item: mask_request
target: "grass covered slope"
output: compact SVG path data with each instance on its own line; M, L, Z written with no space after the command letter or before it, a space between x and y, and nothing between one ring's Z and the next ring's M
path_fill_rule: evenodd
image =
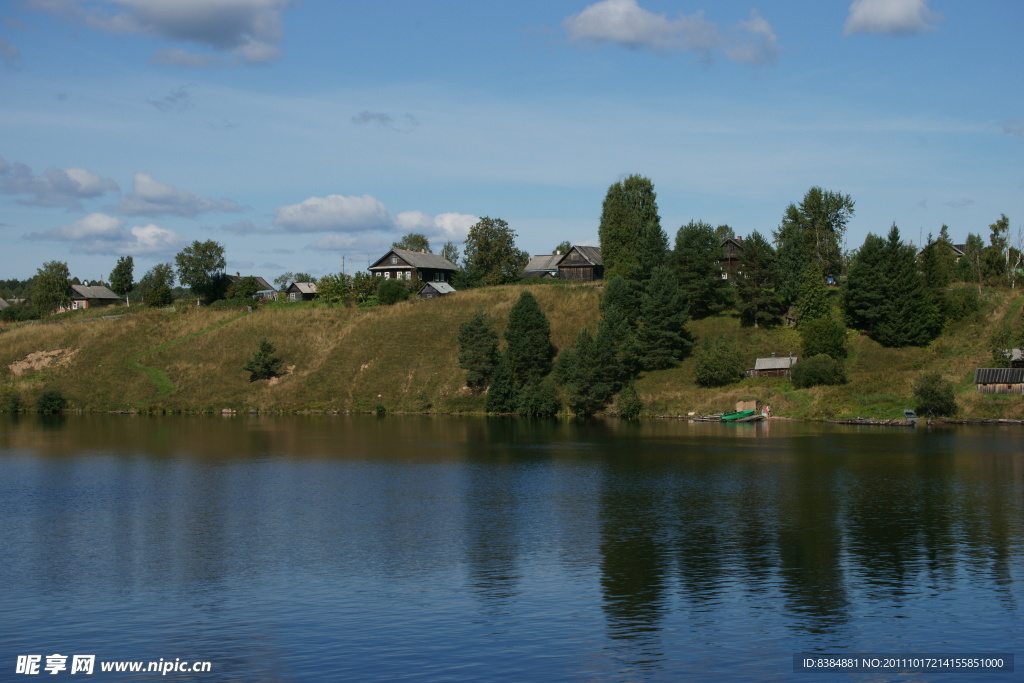
M468 290L433 301L413 301L367 310L280 303L249 312L192 307L182 302L177 313L139 308L117 309L118 319L100 318L111 309L68 314L39 323L7 326L0 335L0 395L18 394L29 409L45 389L60 389L75 410L218 412L223 409L274 411L373 411L379 405L393 412L483 412L484 398L467 390L458 362L457 328L480 307L493 316L499 335L524 285ZM795 390L788 379L750 379L716 390L696 386L692 357L673 369L646 373L636 384L646 415L680 415L729 411L737 399L757 398L772 406L774 415L818 419L862 416L889 419L901 417L903 408L913 407L912 384L921 373L938 372L956 384L962 416L978 418L1024 418L1024 397L986 396L975 394L972 372L990 361L988 342L996 326L1019 315L1024 298L1013 292L993 292L987 313L950 327L926 348L888 349L853 331L848 336L847 385ZM596 331L600 290L587 286L529 285L551 323L553 345L560 349L572 343L582 325ZM693 336L723 335L738 342L750 367L758 356L801 354L799 334L792 328L751 329L741 327L736 316L725 315L689 323ZM277 379L252 382L242 367L263 336L273 344L288 371Z

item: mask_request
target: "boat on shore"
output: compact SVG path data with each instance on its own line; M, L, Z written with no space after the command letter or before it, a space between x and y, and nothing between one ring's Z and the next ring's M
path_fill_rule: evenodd
M720 416L720 421L727 422L749 422L764 419L764 415L755 410L742 410L724 414Z

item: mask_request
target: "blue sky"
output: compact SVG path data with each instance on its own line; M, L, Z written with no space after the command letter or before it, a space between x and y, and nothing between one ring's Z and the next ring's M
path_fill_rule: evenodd
M787 207L814 185L852 195L857 208L848 230L848 246L858 246L868 232L884 234L894 222L913 242L947 224L958 242L1007 213L1015 235L1024 219L1024 2L893 0L752 2L632 0L380 1L350 4L323 0L0 0L0 278L30 277L45 260L62 260L81 279L107 278L119 255L132 254L137 278L194 240L214 239L225 245L229 269L272 279L286 270L322 274L365 267L407 231L425 232L436 250L448 239L459 243L478 216L503 217L530 254L550 253L559 241L596 244L601 204L609 185L633 172L653 179L666 233L694 219L770 235Z

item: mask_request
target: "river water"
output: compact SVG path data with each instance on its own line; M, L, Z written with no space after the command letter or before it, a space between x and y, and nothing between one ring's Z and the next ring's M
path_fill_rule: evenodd
M950 680L950 674L795 674L794 654L1018 654L1024 653L1024 428L878 428L778 422L731 425L654 421L643 424L435 417L181 417L83 416L52 420L0 417L0 680L35 680L37 676L17 674L19 657L40 655L40 675L47 680L345 681ZM210 662L209 673L102 673L100 662ZM96 655L94 675L70 674L71 655ZM68 669L51 676L43 668L51 654L68 655ZM984 680L1011 680L1015 674L995 673Z

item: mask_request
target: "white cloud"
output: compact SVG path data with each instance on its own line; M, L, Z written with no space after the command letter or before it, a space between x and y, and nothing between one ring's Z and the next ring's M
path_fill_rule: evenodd
M92 213L67 225L58 227L43 233L31 233L24 236L29 239L56 241L70 243L74 251L93 254L126 255L171 255L184 246L185 240L173 230L161 228L153 224L127 229L123 220L106 214Z
M135 34L198 44L234 55L244 63L255 64L271 62L279 58L281 53L277 46L282 34L281 13L293 0L30 0L29 7L61 16L94 29L116 34Z
M740 22L728 36L723 35L718 25L705 19L703 13L699 11L691 15L681 14L673 20L664 14L656 14L639 6L637 0L601 0L566 18L562 24L572 42L591 44L614 44L633 49L670 50L696 53L705 61L711 62L716 52L720 51L730 60L747 64L760 64L773 62L778 52L776 35L770 24L754 10L749 20Z
M933 12L928 8L928 0L854 0L850 7L848 16L844 29L844 34L848 35L856 33L872 33L890 35L906 35L918 33L935 28L934 23L942 19L941 14Z
M290 232L359 232L391 228L392 221L385 205L372 196L350 197L333 194L326 197L311 197L298 204L279 207L275 213L274 223Z
M155 180L151 175L139 172L133 176L133 192L122 200L118 208L120 212L129 215L144 215L149 216L172 215L187 217L194 217L200 214L210 212L228 212L241 210L240 206L229 200L216 201L185 191L178 190L172 186Z
M214 62L213 58L209 55L192 52L179 48L171 48L173 49L160 50L153 54L150 62L154 64L177 66L187 68L203 68L211 66Z
M112 180L84 168L49 169L41 176L35 176L27 165L19 163L9 165L0 157L0 193L12 195L33 195L32 198L20 202L28 205L39 206L66 206L70 208L80 208L80 200L98 197L110 191L117 191L120 187Z

